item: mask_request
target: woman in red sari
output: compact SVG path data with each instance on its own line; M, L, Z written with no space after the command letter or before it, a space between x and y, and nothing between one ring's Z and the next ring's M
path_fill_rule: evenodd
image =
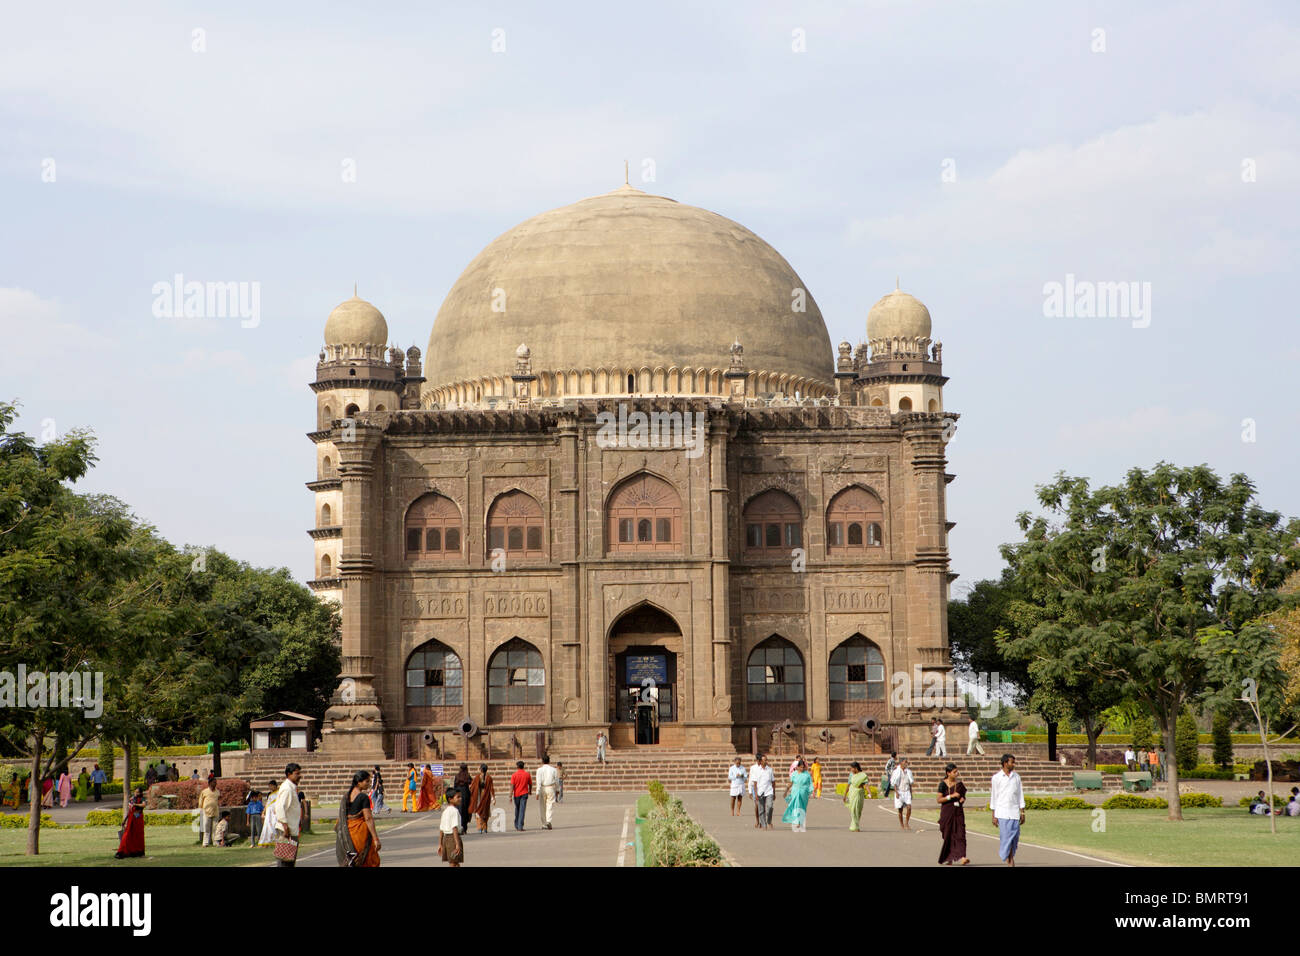
M145 853L144 824L144 794L142 788L137 788L133 794L124 824L118 850L114 856L119 859L126 857L142 857Z
M372 802L368 792L371 778L369 772L361 770L354 774L351 788L341 801L336 840L336 859L339 865L345 867L379 867L381 842L378 837L373 818Z
M433 776L430 767L426 764L423 769L420 788L416 798L415 806L416 812L423 812L437 808L441 801L443 787L441 781Z

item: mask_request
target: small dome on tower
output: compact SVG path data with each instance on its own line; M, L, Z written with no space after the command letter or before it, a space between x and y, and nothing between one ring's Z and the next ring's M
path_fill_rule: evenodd
M387 343L388 331L385 318L375 306L355 295L351 298L339 304L330 314L325 325L324 336L327 345L369 345L382 346Z
M881 298L871 307L867 319L867 338L872 341L897 337L908 338L929 338L931 333L931 316L926 306L914 297L897 289Z

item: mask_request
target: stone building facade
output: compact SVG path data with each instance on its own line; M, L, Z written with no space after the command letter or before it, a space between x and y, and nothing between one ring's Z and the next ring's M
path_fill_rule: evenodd
M495 754L540 732L554 750L589 750L601 729L615 748L764 749L774 733L811 735L861 749L888 738L862 734L887 729L902 747L925 740L931 715L956 719L951 700L915 700L910 692L950 673L946 614L949 578L945 445L957 416L943 408L942 352L923 304L896 290L869 311L866 343L832 352L821 314L791 266L757 236L722 217L626 187L534 218L498 238L467 268L437 314L423 368L419 349L389 349L386 319L356 295L331 313L316 374L316 544L316 592L342 603L344 672L324 726L324 751L342 757L402 753L425 734L469 730L464 755Z

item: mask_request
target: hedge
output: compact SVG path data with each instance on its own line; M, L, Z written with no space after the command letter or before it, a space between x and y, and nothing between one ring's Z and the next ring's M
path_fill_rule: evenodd
M0 828L27 829L29 821L29 814L0 814ZM40 819L40 827L53 829L61 827L51 815L42 813Z
M180 813L145 813L144 818L145 826L190 826L194 819L193 815ZM121 827L123 816L121 808L113 810L93 811L87 812L86 825L91 826L106 826Z
M159 796L174 793L178 798L174 806L177 809L197 809L199 792L206 787L206 781L192 780L160 783L149 789L146 798L147 809L159 809ZM241 778L218 778L217 785L220 806L225 807L243 806L245 797L251 786Z
M645 825L645 860L647 866L666 867L691 866L721 866L721 848L705 832L702 827L688 816L680 799L673 799L667 805L655 805Z
M1093 809L1094 805L1079 797L1066 797L1060 798L1025 796L1025 810L1075 810L1082 809L1089 810Z
M1158 797L1144 797L1126 793L1113 795L1101 804L1103 809L1168 809L1168 803L1166 799ZM1203 793L1188 793L1180 795L1180 806L1186 808L1222 807L1222 798Z

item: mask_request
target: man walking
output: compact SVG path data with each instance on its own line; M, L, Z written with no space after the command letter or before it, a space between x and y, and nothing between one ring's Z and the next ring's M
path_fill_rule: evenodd
M541 805L541 813L544 829L552 830L552 823L553 811L556 800L559 775L555 767L551 766L548 755L544 755L536 777Z
M946 757L946 728L941 718L936 718L935 741L935 755L941 757Z
M515 807L515 819L514 824L517 831L524 831L526 807L527 801L533 790L533 781L531 776L525 768L523 760L517 760L516 765L517 769L510 779L512 796Z
M759 822L759 828L768 830L772 829L772 818L774 802L774 769L768 765L766 755L760 755L756 773L751 781L752 794L756 804Z
M981 755L985 754L979 738L980 729L976 719L973 715L968 726L968 746L966 754L970 755L975 752Z
M730 811L732 816L739 816L746 787L747 772L743 766L741 756L736 756L733 764L728 770L728 777L730 801Z
M286 765L285 778L273 797L272 804L274 824L274 838L278 840L288 840L297 844L301 828L302 806L298 792L298 784L301 774L301 766L292 762ZM294 867L296 860L296 849L293 859L276 858L278 867Z
M1025 804L1021 779L1015 771L1015 756L1004 753L1001 758L1002 770L992 776L989 801L993 824L999 831L999 856L1009 866L1014 866L1014 859L1018 844L1021 826L1025 819Z
M936 720L932 718L930 729L931 740L925 754L926 756L930 756L933 752L935 748L937 740L937 731L938 725Z
M750 795L754 803L755 821L755 828L762 828L760 808L755 796L755 786L762 767L762 754L756 754L753 764L749 768L747 780L745 789Z
M198 798L199 819L202 837L202 846L206 847L213 843L213 834L220 807L219 795L216 789L216 778L209 778L208 787L200 791Z
M895 792L894 802L899 815L901 829L910 830L910 818L912 810L912 788L915 776L909 767L909 761L908 757L902 757L890 780L891 788Z
M107 781L107 777L104 771L100 766L99 763L95 763L93 772L91 776L91 781L93 788L95 802L101 802L102 791L102 787Z
M898 763L896 751L891 751L890 756L885 765L880 784L880 797L889 797L892 786L892 775Z
M603 765L606 761L607 734L602 730L598 734L596 744L597 749L596 758L598 762Z
M1126 766L1129 771L1135 770L1136 764L1136 759L1134 750L1131 744L1126 749L1124 755L1124 761Z

